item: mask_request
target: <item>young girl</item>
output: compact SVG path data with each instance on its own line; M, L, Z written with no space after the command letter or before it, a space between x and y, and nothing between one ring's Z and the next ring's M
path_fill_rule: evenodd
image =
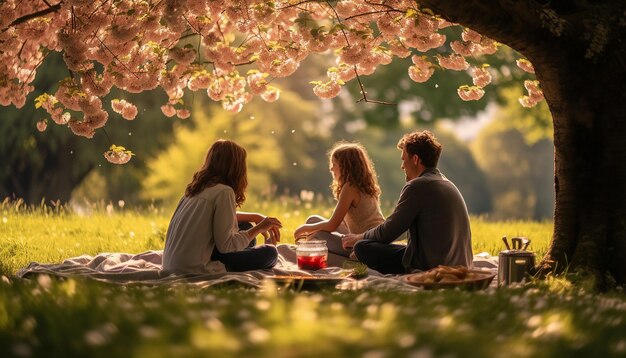
M272 244L276 244L280 237L279 228L283 227L278 219L255 213L236 212L236 207L241 206L245 200L245 192L247 185L246 150L234 142L226 140L219 140L212 145L207 154L203 165L193 176L173 215L168 228L163 256L163 270L175 273L201 273L223 271L224 267L229 271L242 271L272 268L277 261L277 252L274 246L264 245L255 248L257 234L262 234L269 237ZM252 227L251 222L257 224Z
M352 253L342 248L342 234L357 233L362 233L381 224L384 220L379 203L380 190L377 181L376 173L372 163L364 147L358 143L339 142L335 144L329 153L329 168L333 178L331 189L337 204L330 219L326 219L320 216L312 216L307 219L306 224L299 226L294 233L296 240L313 234L316 239L326 240L329 252L347 257Z

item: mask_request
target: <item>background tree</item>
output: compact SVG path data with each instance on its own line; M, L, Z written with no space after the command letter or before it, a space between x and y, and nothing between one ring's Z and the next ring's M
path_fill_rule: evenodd
M138 193L139 182L145 169L145 159L158 148L165 145L171 141L171 129L174 122L163 117L159 107L164 95L157 93L145 93L133 95L134 100L141 110L136 121L127 121L109 108L110 118L116 124L107 129L107 133L101 130L91 140L77 136L67 129L55 125L41 116L41 112L35 108L33 99L43 92L50 91L57 86L57 81L69 75L60 54L52 53L34 83L37 89L29 98L28 105L21 109L11 108L3 108L0 123L0 151L2 155L0 175L0 197L11 197L22 198L28 203L39 203L43 198L54 201L66 202L70 200L72 193L93 170L97 169L106 187L106 191L98 193L101 199L121 198L131 201L138 199L131 193ZM102 149L111 145L111 140L122 140L131 144L138 157L125 168L118 167L106 161L102 154ZM47 121L46 132L37 132L37 122ZM114 98L122 94L115 90L107 98Z
M552 121L545 101L530 109L522 109L515 99L519 97L519 90L512 88L502 92L505 106L499 108L488 125L483 127L471 146L474 156L487 179L493 199L493 207L489 217L500 220L510 218L542 220L553 217L554 206L553 178L545 173L552 173L554 160L551 125Z
M438 166L449 179L454 182L462 193L471 214L483 214L489 212L492 206L492 199L485 176L479 167L468 147L447 130L439 126L425 125L420 128L433 130L444 149ZM370 128L362 130L345 137L352 140L357 140L364 144L373 160L379 177L379 181L382 191L381 199L389 206L397 201L400 191L406 180L404 173L400 168L400 152L397 148L398 139L413 128L398 127L393 129L387 128Z
M235 114L226 111L214 104L198 101L192 115L192 126L179 126L174 130L174 143L159 153L148 165L149 173L144 182L142 195L145 199L158 201L167 205L176 204L193 174L199 167L211 143L220 138L234 140L246 148L248 156L249 195L260 197L287 190L298 193L302 188L319 192L328 185L323 174L316 173L318 165L327 172L325 161L325 142L315 133L311 133L301 129L302 123L315 123L315 109L312 103L303 100L291 92L283 91L281 95L281 102L269 107L259 101L253 101L240 112Z

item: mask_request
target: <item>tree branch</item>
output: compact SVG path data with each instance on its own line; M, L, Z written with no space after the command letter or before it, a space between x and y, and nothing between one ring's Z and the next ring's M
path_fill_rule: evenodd
M395 105L395 103L386 102L382 101L368 99L366 93L364 86L362 82L356 66L352 66L359 84L360 90L362 97L356 101L358 103L362 101L372 103L382 104L389 105ZM339 24L341 24L341 20L337 12L327 0L327 4L333 12L336 19ZM345 39L348 46L350 46L349 40L343 28L339 28Z
M41 17L54 12L58 11L61 7L63 1L60 1L58 4L51 6L46 2L49 7L31 14L25 15L21 17L16 19L12 22L7 27L2 29L1 32L4 32L9 29L9 28L20 24L35 18Z

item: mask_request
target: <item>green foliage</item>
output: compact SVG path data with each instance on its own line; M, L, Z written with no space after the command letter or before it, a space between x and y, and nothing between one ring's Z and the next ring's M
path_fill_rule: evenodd
M0 107L0 152L2 156L0 171L0 198L12 196L23 198L30 203L36 203L43 199L69 201L72 191L94 170L108 183L105 190L100 193L100 199L124 199L130 202L136 200L137 187L145 168L145 161L156 149L168 144L173 121L164 119L159 107L166 96L162 93L145 93L123 97L137 105L139 113L135 120L127 121L110 109L109 100L117 97L122 98L119 91L114 91L102 99L103 107L109 111L109 125L106 133L99 129L92 140L74 135L67 126L60 126L49 120L47 130L41 133L36 130L36 122L50 116L39 105L46 96L41 93L55 93L58 83L68 75L61 54L51 53L45 63L39 70L34 84L36 89L26 100L26 106L20 109L5 107ZM129 163L122 166L109 163L102 155L112 145L111 141L132 151L136 155ZM143 135L147 131L151 135Z
M494 119L498 122L500 127L507 128L514 128L523 135L523 138L527 145L531 146L542 140L552 140L554 132L552 117L547 104L544 100L540 102L534 107L530 108L525 108L520 105L517 99L522 95L521 89L516 87L502 89L503 105L496 115Z
M472 145L474 156L487 178L493 199L493 210L490 216L495 219L518 218L539 220L552 217L554 205L553 180L550 174L553 170L554 157L553 146L551 139L551 126L547 127L541 123L551 122L547 108L541 105L534 117L532 112L519 112L515 104L510 102L509 106L503 108L495 117L494 121L483 129Z
M269 106L258 99L247 105L240 113L232 114L214 105L208 106L198 101L192 117L193 127L177 126L174 136L174 143L147 164L150 171L143 184L143 196L147 199L154 199L170 204L177 201L191 179L194 172L202 165L207 150L214 141L220 138L234 140L248 150L248 194L259 196L273 193L283 184L289 182L292 186L302 180L304 174L309 173L314 165L309 146L316 143L314 136L302 130L303 124L314 122L314 108L312 104L302 100L292 93L286 91L282 93L281 103Z

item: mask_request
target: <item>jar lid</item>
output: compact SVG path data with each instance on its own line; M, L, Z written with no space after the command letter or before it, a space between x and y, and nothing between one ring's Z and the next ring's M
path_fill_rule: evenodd
M298 242L298 246L313 246L322 245L326 246L326 241L322 240L312 239L308 239L310 240L302 240Z

